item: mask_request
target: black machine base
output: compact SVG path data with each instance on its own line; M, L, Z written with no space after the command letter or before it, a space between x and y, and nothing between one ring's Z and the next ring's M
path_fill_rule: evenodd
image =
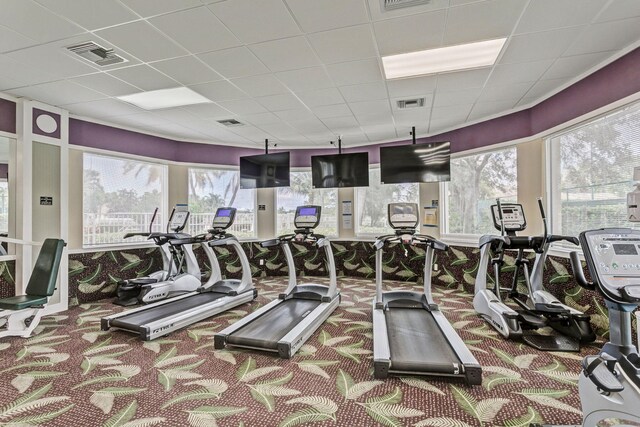
M575 352L580 352L580 343L573 338L559 335L541 335L536 333L526 332L522 336L523 342L532 347L538 350L543 351Z

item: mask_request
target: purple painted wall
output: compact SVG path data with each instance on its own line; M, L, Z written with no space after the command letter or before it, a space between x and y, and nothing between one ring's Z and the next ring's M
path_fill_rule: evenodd
M5 99L0 98L0 131L11 133L16 133L16 107L17 109L16 103Z
M452 153L532 136L640 91L640 47L562 91L530 108L448 132L424 138L419 138L417 142L451 141ZM174 161L208 164L238 165L240 156L263 153L263 150L218 145L181 142L87 122L71 118L70 123L70 144L98 148ZM291 167L310 167L310 156L337 153L335 148L321 149L303 149L291 150ZM354 148L345 148L344 152L369 152L369 163L379 163L379 146L406 144L407 140L393 142Z
M32 133L53 138L60 139L61 135L61 117L59 114L46 111L37 108L33 108L32 121ZM39 128L37 124L37 118L42 115L50 116L56 123L56 130L50 133L48 133Z
M5 163L0 163L0 179L8 179L8 171L9 165Z

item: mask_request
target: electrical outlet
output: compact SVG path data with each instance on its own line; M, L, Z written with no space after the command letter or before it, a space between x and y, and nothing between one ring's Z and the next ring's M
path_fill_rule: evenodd
M259 265L262 266L264 266L265 262L265 261L264 259L260 259L259 261Z

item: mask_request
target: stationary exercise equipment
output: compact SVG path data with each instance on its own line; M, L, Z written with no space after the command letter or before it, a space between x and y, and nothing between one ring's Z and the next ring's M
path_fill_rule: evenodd
M301 206L296 209L294 222L296 229L293 234L289 234L261 243L262 247L280 247L286 257L289 274L288 286L284 292L275 300L214 335L214 345L217 350L228 346L275 352L282 358L291 358L296 352L340 304L340 296L337 287L335 264L330 243L327 237L313 233L313 229L320 223L321 206ZM319 248L324 248L328 273L330 282L329 286L311 283L305 284L297 284L296 271L292 254L288 242L312 242Z
M204 247L231 246L237 254L241 264L242 272L242 279L221 279L214 282L210 280L204 285L192 292L127 311L102 318L101 323L101 329L105 331L114 328L137 333L142 340L152 340L250 301L254 300L257 296L257 291L253 286L251 270L247 257L240 243L236 237L226 231L232 224L235 218L236 208L225 207L217 209L213 222L211 230L206 234L193 237L189 236L174 239L169 242L174 246L189 245L199 243Z
M477 313L504 337L510 339L518 339L539 350L546 351L579 351L581 343L593 342L596 337L590 324L590 316L564 304L543 288L543 280L544 266L551 243L563 241L579 245L578 239L572 236L550 235L547 231L546 217L540 198L538 203L544 226L544 236L517 236L516 233L526 229L526 218L521 204L497 202L491 209L494 226L501 231L502 236L488 235L482 236L479 243L481 257L475 284L474 307ZM500 284L500 274L505 264L505 255L508 250L517 251L511 287L503 288ZM487 285L487 271L490 264L493 268L494 287L490 290ZM529 261L525 256L525 251L535 251L535 260L529 275ZM548 326L552 328L559 334L543 335L535 331ZM503 292L520 308L515 309L505 304L502 299ZM518 289L518 281L522 276L528 293L521 293Z
M640 425L640 357L632 339L631 314L640 304L640 231L626 228L608 228L582 232L579 237L588 270L593 282L588 282L584 276L581 263L577 252L572 252L570 257L573 271L577 281L586 288L597 290L604 298L608 311L610 341L605 344L598 356L586 356L582 363L583 369L579 379L579 390L583 414L583 427L603 426L621 426Z
M0 299L0 337L11 336L30 337L34 330L38 325L49 299L55 292L61 258L66 243L59 239L46 239L43 244L39 253L24 295L17 296Z
M388 207L388 220L395 234L378 237L375 243L376 253L376 294L373 304L373 328L374 376L379 379L387 378L389 374L449 376L462 378L470 385L481 384L482 369L478 362L440 310L432 298L431 283L433 258L436 250L447 250L448 246L432 237L415 233L419 218L418 204L409 203L390 203ZM403 291L382 291L382 263L383 249L392 244L416 245L425 247L425 262L423 272L423 292Z
M114 303L118 305L127 306L150 303L196 290L201 286L201 272L194 253L191 244L181 243L180 239L189 238L188 234L182 233L188 222L189 212L186 204L178 204L172 210L165 233L153 232L152 228L158 209L154 211L148 233L126 233L125 239L136 236L143 236L154 241L160 250L163 263L163 269L144 277L136 278L119 282L116 291L117 297ZM210 262L217 263L214 257L207 253Z

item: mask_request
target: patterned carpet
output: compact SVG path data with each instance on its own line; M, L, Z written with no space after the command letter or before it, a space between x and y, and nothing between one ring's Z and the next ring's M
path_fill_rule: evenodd
M427 377L393 378L377 382L372 375L371 299L375 288L370 280L344 278L339 280L343 303L292 360L281 360L269 354L241 351L214 351L211 336L217 331L277 296L284 287L284 278L258 280L259 297L256 301L164 338L144 343L132 335L121 332L100 332L99 318L117 309L107 301L76 306L63 315L44 318L40 334L30 339L5 339L0 342L0 425L93 426L148 426L157 424L183 426L293 426L297 425L338 426L527 426L531 421L558 424L578 424L581 420L580 404L576 386L582 355L596 352L601 343L584 349L581 354L543 353L517 343L505 341L476 316L471 305L472 296L457 287L435 287L435 296L445 313L483 366L484 384L471 388L460 382L442 381Z

